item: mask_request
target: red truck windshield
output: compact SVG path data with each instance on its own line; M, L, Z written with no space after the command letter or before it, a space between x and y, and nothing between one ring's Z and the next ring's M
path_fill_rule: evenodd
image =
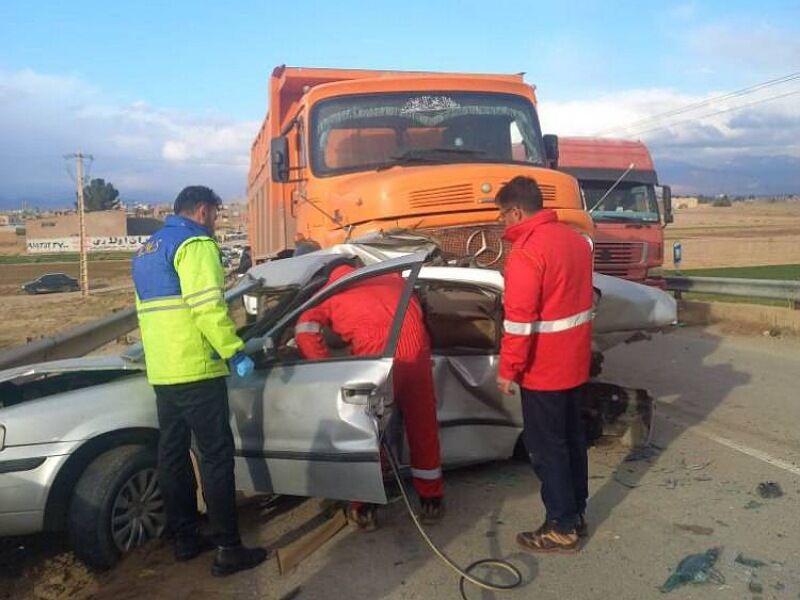
M583 191L588 210L594 208L591 213L592 217L596 222L609 221L620 221L659 222L659 212L653 185L630 182L620 182L612 191L606 195L609 189L613 185L613 181L588 181L582 180L580 184Z
M323 101L314 106L311 122L311 162L314 173L319 176L384 168L399 165L475 162L543 164L542 136L534 107L528 99L515 95L459 92L421 92L413 93L349 96Z

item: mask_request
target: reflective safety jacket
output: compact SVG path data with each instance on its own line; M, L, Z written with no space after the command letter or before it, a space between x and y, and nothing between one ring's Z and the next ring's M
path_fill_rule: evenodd
M136 307L146 360L148 381L155 385L186 383L228 375L227 359L244 347L231 318L224 297L224 274L219 249L210 231L201 225L181 216L173 215L166 218L165 226L151 237L135 254L132 264L132 274L136 292Z
M530 218L506 229L504 238L513 244L504 268L504 324L499 371L501 377L515 381L527 389L542 391L566 390L584 384L589 379L593 310L592 257L591 248L586 239L566 224L559 223L555 212L546 208Z

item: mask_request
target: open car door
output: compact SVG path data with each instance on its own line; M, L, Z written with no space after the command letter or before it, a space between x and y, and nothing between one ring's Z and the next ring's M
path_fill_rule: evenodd
M257 366L252 378L230 378L229 385L231 414L237 452L236 467L237 487L244 490L382 503L386 501L380 458L380 439L392 409L393 397L391 376L394 356L402 325L416 279L425 257L421 254L413 254L364 267L340 279L279 320L260 341L263 349L253 354ZM281 359L278 352L284 344L290 346L294 324L301 313L347 287L377 276L408 271L405 288L397 307L389 339L381 355L372 357L336 356L322 360Z

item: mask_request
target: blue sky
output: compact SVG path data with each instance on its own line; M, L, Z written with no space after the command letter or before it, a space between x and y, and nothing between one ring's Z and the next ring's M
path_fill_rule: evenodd
M115 2L86 0L79 4L59 2L4 2L0 8L0 125L5 133L0 143L0 202L16 202L23 197L53 201L68 193L69 183L60 156L79 147L96 155L96 172L122 184L123 196L162 199L172 196L177 186L193 177L205 177L229 196L242 194L249 142L266 110L266 81L274 65L506 72L526 72L526 79L538 87L544 128L558 132L586 134L629 123L652 114L800 70L800 2L627 2L409 1L401 3L339 2ZM757 146L736 152L716 151L718 161L709 160L708 148L720 148L719 138L697 155L706 173L757 158L781 155L790 161L800 158L796 144L782 151L785 128L767 127L776 115L800 131L797 97L767 104ZM670 166L687 158L681 143L695 148L709 133L672 130L652 136L656 158L684 180L687 189L712 185ZM730 122L712 122L707 123L730 141ZM795 89L789 84L774 93ZM750 186L770 183L748 180Z

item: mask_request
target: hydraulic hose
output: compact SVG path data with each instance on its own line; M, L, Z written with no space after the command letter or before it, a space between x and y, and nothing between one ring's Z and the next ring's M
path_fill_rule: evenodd
M387 442L382 440L382 446L400 490L401 495L407 510L420 535L439 559L446 565L460 576L459 585L460 594L463 600L467 600L465 589L466 581L486 590L497 591L506 591L519 587L522 582L522 576L519 570L512 564L504 560L488 558L479 560L469 564L466 568L462 568L440 550L427 534L413 508L407 491L401 476L395 455ZM514 578L513 582L506 584L492 584L469 573L479 566L496 568L510 573Z

